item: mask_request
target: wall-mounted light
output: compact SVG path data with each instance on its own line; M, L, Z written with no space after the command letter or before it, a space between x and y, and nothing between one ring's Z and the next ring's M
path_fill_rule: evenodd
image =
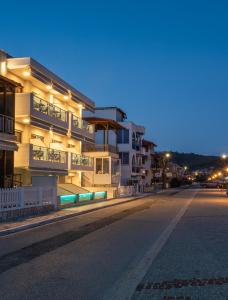
M23 76L27 77L31 75L31 72L30 68L26 68L23 72Z
M67 95L65 95L63 96L64 100L68 100L69 98L69 96Z
M25 124L29 124L30 123L30 119L29 118L25 118L24 120L23 118L23 123Z
M5 75L6 75L7 71L7 68L6 61L4 61L0 63L0 74Z
M48 84L50 85L46 85L46 87L49 91L50 90L52 89L52 85Z

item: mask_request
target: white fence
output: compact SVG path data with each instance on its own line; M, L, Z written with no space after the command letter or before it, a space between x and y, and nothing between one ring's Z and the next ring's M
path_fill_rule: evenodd
M56 206L57 197L56 192L56 188L43 186L44 187L26 187L7 189L0 189L0 212L20 209L32 207L38 207L48 205L52 205Z

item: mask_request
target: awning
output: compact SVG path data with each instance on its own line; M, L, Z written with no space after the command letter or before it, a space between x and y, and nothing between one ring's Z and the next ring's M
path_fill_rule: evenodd
M124 129L124 127L114 120L110 119L94 117L83 117L83 120L87 121L90 124L95 125L97 131L98 130L107 129L111 130L115 130Z

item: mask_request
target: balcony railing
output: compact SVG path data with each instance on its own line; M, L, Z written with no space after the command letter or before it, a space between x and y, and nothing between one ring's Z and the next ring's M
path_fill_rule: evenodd
M79 166L85 166L92 167L93 165L93 159L91 157L83 156L79 154L76 154L72 153L71 159L72 165Z
M73 127L74 127L86 130L91 133L93 133L93 128L89 123L82 119L74 115L72 115L72 121Z
M57 163L66 163L67 159L67 153L63 151L53 149L49 148L42 147L34 145L32 147L32 156L33 160L39 160L52 162Z
M14 118L8 116L2 115L0 113L0 132L6 133L9 134L14 134Z
M136 173L140 174L141 172L142 166L134 166L133 164L132 168L132 172L135 173Z
M42 99L35 95L33 95L33 106L34 110L38 111L44 114L61 121L66 122L67 122L67 112L64 110Z
M83 144L82 149L83 152L105 152L118 153L118 147L116 146L105 144Z

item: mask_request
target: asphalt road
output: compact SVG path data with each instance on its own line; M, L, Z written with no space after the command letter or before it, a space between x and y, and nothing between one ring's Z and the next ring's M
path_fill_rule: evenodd
M156 195L132 202L104 209L78 217L0 238L0 299L90 299L97 300L152 299L167 300L182 299L189 300L199 299L224 300L228 299L228 200L223 192L215 190L199 190L189 189L176 193Z

